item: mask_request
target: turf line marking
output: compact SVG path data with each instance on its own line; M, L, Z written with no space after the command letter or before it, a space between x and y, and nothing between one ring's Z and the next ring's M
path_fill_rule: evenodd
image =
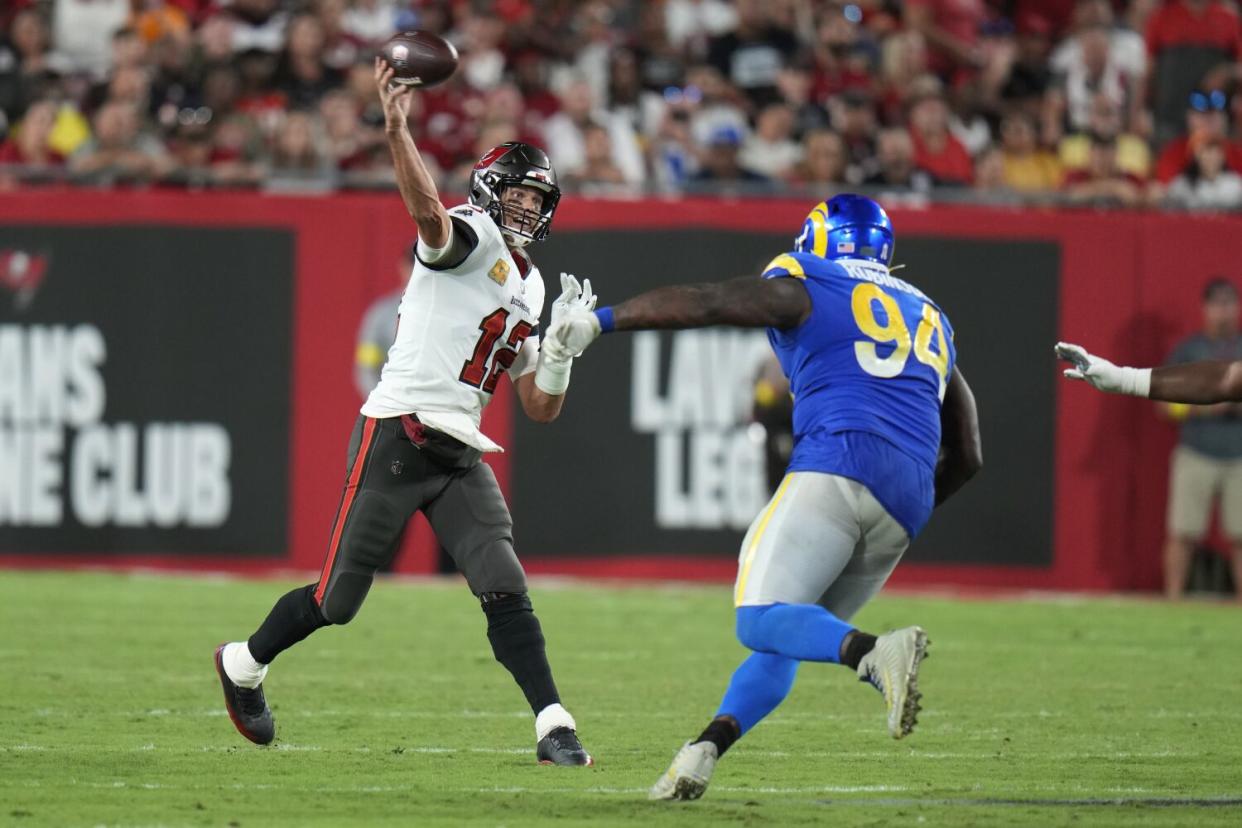
M1088 798L1054 799L1026 798L950 798L930 799L908 798L884 798L864 800L866 804L885 807L916 807L927 806L950 807L973 806L998 807L1110 807L1129 806L1152 807L1185 807L1208 808L1242 806L1242 797L1200 798L1127 797L1113 798ZM859 800L821 800L816 804L827 805L858 804Z

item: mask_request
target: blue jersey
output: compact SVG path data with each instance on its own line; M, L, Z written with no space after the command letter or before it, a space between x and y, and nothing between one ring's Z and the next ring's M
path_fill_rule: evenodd
M926 522L934 504L934 474L941 439L940 408L955 359L952 325L936 304L914 286L891 275L883 264L853 259L830 261L810 253L795 252L775 258L762 277L802 279L813 305L809 318L791 330L768 329L768 336L790 384L794 400L794 449L788 471L815 471L841 475L862 482L913 538Z

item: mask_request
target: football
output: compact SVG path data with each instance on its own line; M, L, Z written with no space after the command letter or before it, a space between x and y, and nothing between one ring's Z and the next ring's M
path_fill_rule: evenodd
M394 71L394 82L417 87L429 87L443 82L453 74L458 64L458 53L453 45L437 35L422 31L410 31L397 34L385 43L381 52L384 58Z

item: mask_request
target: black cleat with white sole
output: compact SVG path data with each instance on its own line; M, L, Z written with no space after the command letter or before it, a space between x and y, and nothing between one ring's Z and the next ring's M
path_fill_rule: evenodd
M537 743L537 758L539 763L544 765L589 766L593 764L593 759L582 746L575 731L568 727L559 727L552 730Z
M215 651L215 666L223 688L226 708L230 718L239 732L250 741L260 745L270 744L275 738L275 728L273 715L266 702L262 685L252 689L237 686L229 678L223 664L224 644Z

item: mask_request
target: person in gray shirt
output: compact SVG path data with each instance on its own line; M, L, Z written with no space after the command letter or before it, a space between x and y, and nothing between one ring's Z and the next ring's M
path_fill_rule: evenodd
M1220 520L1232 546L1235 577L1242 573L1242 403L1222 402L1209 405L1167 404L1166 409L1171 419L1181 423L1180 439L1171 459L1165 554L1165 593L1170 599L1180 598L1184 590L1193 548L1208 532L1213 504L1219 500ZM1171 365L1205 361L1231 361L1242 359L1242 336L1239 332L1239 300L1237 288L1228 279L1213 278L1203 290L1203 330L1178 343L1166 363Z

